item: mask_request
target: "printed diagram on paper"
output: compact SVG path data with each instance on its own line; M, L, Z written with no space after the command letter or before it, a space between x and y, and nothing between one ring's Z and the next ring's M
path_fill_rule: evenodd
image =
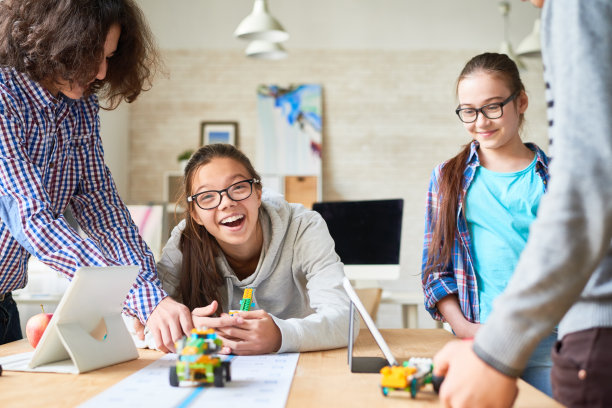
M89 400L80 406L84 408L118 406L177 407L220 406L243 406L251 408L280 408L285 406L298 359L300 353L287 353L256 356L237 356L232 360L231 369L232 380L222 388L209 386L194 388L187 387L181 388L169 386L169 368L176 363L176 354L168 354Z

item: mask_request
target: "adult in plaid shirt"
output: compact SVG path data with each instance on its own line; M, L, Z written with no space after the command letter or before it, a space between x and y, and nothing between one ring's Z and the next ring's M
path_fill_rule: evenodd
M193 328L190 311L166 295L158 280L153 255L139 235L136 227L119 195L109 170L106 166L99 131L99 95L105 99L112 110L121 101L133 102L148 85L157 61L151 35L140 10L132 0L2 0L0 7L0 344L22 338L18 313L10 291L26 286L28 259L31 255L70 278L79 267L138 264L141 272L126 299L125 311L138 317L153 333L158 347L165 351L172 350L174 341ZM69 207L87 236L83 238L67 223L63 215Z

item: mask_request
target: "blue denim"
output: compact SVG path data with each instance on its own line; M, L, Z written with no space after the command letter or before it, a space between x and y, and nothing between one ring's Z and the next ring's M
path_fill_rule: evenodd
M4 300L0 302L0 345L10 342L22 339L23 338L21 330L18 308L10 293L5 295Z
M554 345L557 339L557 330L555 329L553 333L543 339L538 345L531 356L521 377L525 381L552 398L551 373L552 365L552 360L551 353Z

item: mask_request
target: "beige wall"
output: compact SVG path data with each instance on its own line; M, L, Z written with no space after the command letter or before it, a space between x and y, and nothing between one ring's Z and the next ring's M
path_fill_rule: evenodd
M463 65L476 51L327 51L306 50L293 52L290 59L275 62L253 61L243 57L239 51L166 51L164 55L170 76L161 80L131 108L130 133L130 197L133 202L158 201L162 199L163 171L179 169L175 157L186 148L197 147L199 140L199 122L205 120L238 120L240 127L239 146L254 160L257 134L256 91L257 84L319 83L323 85L323 200L351 200L400 197L405 200L402 254L402 280L392 288L413 291L419 290L419 272L422 241L424 202L431 170L438 163L454 154L470 139L453 112L456 105L454 90L456 77ZM535 59L522 74L530 96L524 139L536 142L546 149L546 126L541 63Z

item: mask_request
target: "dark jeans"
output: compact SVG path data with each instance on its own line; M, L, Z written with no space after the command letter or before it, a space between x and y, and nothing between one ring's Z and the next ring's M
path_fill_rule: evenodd
M554 398L568 407L612 407L612 328L595 328L569 334L556 343L552 353L553 367L551 373L551 378Z
M0 345L17 340L22 339L22 334L20 324L19 314L17 306L10 293L8 293L0 303Z

